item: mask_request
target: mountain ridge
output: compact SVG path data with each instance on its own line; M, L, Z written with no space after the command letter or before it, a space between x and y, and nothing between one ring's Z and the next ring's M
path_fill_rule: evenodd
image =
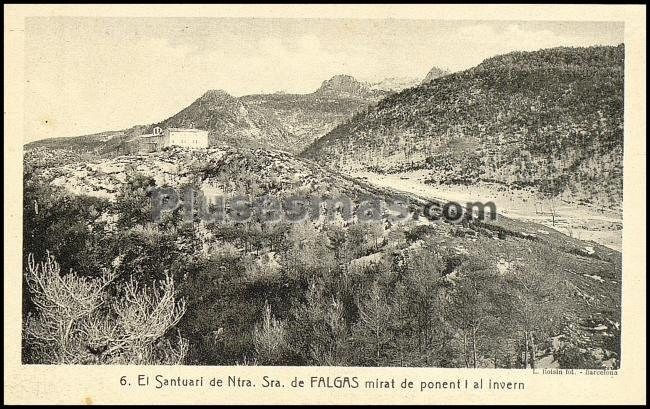
M152 124L135 126L128 129L64 138L38 140L25 144L26 149L44 146L71 149L101 155L122 154L129 151L128 144L134 141L140 134L152 132L154 127L197 127L210 131L210 145L250 146L284 150L293 153L298 153L315 139L323 135L354 113L366 108L398 89L414 83L405 78L391 78L374 83L359 81L351 75L338 74L324 81L318 89L306 94L292 94L281 92L248 95L236 97L221 89L211 89L206 91L189 105L170 117Z
M343 169L360 169L393 172L422 169L430 171L430 184L473 184L483 181L499 182L514 188L531 186L550 195L574 196L578 200L597 200L608 206L620 206L622 200L623 98L623 69L624 45L618 46L577 48L562 47L532 52L516 52L489 58L474 68L444 76L431 82L390 95L366 112L360 113L314 142L301 155Z

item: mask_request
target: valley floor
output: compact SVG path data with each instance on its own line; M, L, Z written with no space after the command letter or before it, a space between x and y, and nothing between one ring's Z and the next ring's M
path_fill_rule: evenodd
M559 201L555 204L554 222L550 202L541 202L530 190L512 191L497 184L482 184L474 186L433 185L424 183L428 173L421 171L415 171L384 175L371 172L359 172L350 173L355 178L377 186L417 195L423 198L457 202L461 204L478 201L486 202L491 201L495 203L498 213L510 218L537 223L556 230L571 237L586 241L592 241L618 251L622 251L622 217L619 212L602 210L591 207Z

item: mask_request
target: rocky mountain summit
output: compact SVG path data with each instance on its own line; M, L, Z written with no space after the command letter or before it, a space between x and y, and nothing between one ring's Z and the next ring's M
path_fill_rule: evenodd
M421 82L421 84L426 84L434 80L435 79L443 77L450 74L451 72L447 70L439 68L434 66L427 74L425 77Z

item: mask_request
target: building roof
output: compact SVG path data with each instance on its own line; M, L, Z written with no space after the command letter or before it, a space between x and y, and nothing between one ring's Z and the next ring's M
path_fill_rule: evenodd
M194 128L167 128L167 130L177 132L207 132L207 130L198 129Z

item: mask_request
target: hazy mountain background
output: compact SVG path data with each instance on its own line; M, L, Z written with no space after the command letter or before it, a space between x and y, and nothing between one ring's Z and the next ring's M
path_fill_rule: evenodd
M238 146L261 147L299 153L311 143L357 112L377 102L390 94L420 83L416 78L390 78L377 82L362 82L349 75L337 75L323 82L317 90L308 94L287 94L282 92L235 97L222 90L210 90L188 106L169 118L154 124L133 127L129 129L69 138L59 138L36 141L26 145L27 149L42 146L72 149L106 155L123 153L128 150L126 144L142 133L151 132L154 126L169 127L194 127L208 130L211 146Z

